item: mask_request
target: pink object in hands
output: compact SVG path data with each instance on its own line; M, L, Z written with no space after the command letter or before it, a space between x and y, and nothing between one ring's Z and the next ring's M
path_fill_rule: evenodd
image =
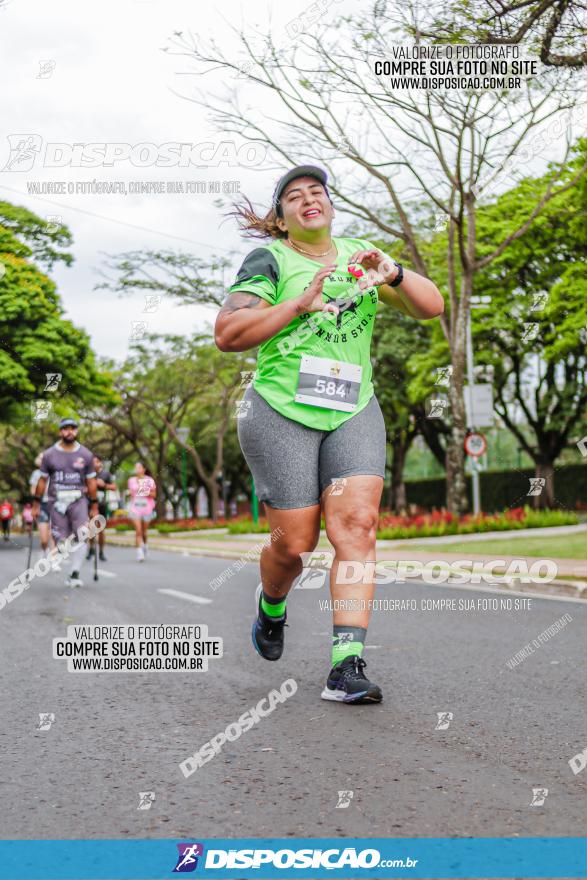
M354 278L358 279L364 277L365 273L361 266L357 264L348 264L348 271Z

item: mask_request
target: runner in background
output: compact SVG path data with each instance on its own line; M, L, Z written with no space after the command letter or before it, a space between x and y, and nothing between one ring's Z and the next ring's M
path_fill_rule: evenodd
M93 461L96 474L98 505L99 512L107 521L109 513L107 492L110 490L116 490L116 485L113 475L103 467L103 463L99 456L94 455ZM98 534L99 550L99 559L102 561L107 561L104 553L105 539L105 528ZM95 537L89 540L89 547L86 559L90 559L95 551Z
M10 539L10 529L12 520L14 516L14 509L12 504L6 498L0 505L0 521L1 523L4 541L8 542Z
M135 464L135 476L129 478L127 486L131 499L129 506L129 514L135 526L136 560L142 563L145 559L147 552L147 540L148 524L152 520L155 508L156 484L149 470L140 461Z
M55 543L51 535L48 500L48 485L46 485L40 504L40 509L37 521L40 542L42 551L45 555L49 552L49 548L54 549ZM40 468L43 454L39 453L35 459L36 468L32 473L29 480L30 492L34 499L37 493L37 488L39 480L42 475Z
M60 440L43 453L33 509L34 518L39 518L41 501L49 478L49 511L52 534L57 544L77 532L79 528L87 524L89 518L98 515L97 490L92 452L77 441L78 425L73 418L64 418L59 425ZM65 582L67 586L80 587L83 583L79 576L85 553L85 542L78 542L69 553L70 572Z
M34 519L33 512L33 508L30 502L27 501L23 506L21 517L22 517L22 524L23 530L28 536L32 531Z

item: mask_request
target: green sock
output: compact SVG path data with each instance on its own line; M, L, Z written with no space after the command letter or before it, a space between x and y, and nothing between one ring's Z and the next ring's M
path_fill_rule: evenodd
M347 657L352 655L361 656L367 631L367 628L352 626L340 626L334 625L333 630L332 655L332 665L333 667L339 664Z
M284 615L286 610L286 599L278 599L268 596L263 590L261 600L261 608L267 616L274 617L280 617Z

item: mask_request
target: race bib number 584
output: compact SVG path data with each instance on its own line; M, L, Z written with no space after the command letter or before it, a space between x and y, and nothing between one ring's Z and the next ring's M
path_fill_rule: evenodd
M294 401L310 405L349 412L353 412L357 405L361 384L362 367L359 365L306 355L301 358L297 390Z

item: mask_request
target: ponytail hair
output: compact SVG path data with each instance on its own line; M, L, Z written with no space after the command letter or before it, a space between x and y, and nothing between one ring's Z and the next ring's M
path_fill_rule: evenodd
M278 215L273 207L263 216L258 215L249 199L244 196L244 201L240 204L233 204L234 210L229 212L226 216L233 216L237 218L239 229L243 232L245 236L253 238L263 238L284 239L288 239L288 232L280 229L276 222Z

